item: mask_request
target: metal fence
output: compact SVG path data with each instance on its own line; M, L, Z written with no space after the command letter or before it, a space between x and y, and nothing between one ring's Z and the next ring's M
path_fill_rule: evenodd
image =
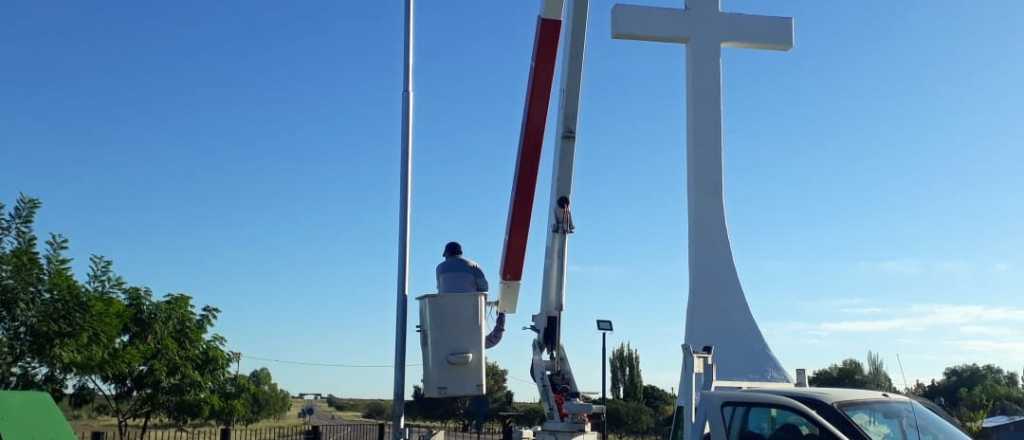
M392 437L390 424L382 423L345 423L345 424L233 429L209 428L186 430L149 430L143 439L141 431L137 429L131 429L123 440L388 440ZM431 424L409 423L406 427L409 440L429 440L432 434L444 431L444 440L512 440L514 427L494 424L486 424L478 430L466 424ZM116 430L77 432L78 440L121 440ZM635 435L610 432L608 440L662 440L661 436L650 434Z
M305 425L284 427L242 428L231 429L223 428L206 428L186 430L148 430L145 434L145 440L387 440L391 430L383 423L348 423L335 425ZM131 428L123 439L120 438L117 430L78 432L77 436L79 440L143 440L141 429Z

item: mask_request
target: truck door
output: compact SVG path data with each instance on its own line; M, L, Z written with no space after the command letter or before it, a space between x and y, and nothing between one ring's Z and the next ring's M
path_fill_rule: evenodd
M702 398L702 403L708 404L699 412L710 428L711 440L849 440L815 413L798 402L784 397L750 392L712 392Z

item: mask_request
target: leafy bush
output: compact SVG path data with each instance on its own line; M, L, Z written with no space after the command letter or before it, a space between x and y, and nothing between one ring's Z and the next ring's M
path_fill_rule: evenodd
M824 369L814 371L809 378L809 385L816 387L865 389L889 392L896 391L891 379L885 369L884 364L878 354L869 351L867 357L867 367L856 359L851 358L843 360Z
M413 392L412 401L406 403L406 415L411 419L441 422L461 422L465 427L477 420L480 415L476 412L481 409L474 404L474 398L461 397L441 398L427 398L421 386L415 385ZM509 410L512 404L513 394L507 387L507 370L503 369L495 362L488 362L486 366L486 408L485 421L494 419L497 414Z
M649 433L655 428L655 419L653 411L645 406L641 403L616 399L607 401L607 408L608 426L609 430L616 433L635 434Z
M248 425L268 418L278 418L287 413L291 405L290 394L285 390L278 388L277 383L273 382L271 374L265 367L253 371L248 375L235 374L228 377L215 385L213 391L214 398L207 402L207 416L225 427L231 427L237 424Z
M338 411L343 412L356 411L356 407L350 402L333 395L328 395L326 402L328 406Z
M520 414L514 417L513 421L517 426L524 427L529 427L540 426L545 420L546 416L543 408L540 403L532 403L528 404L517 404L513 409Z
M383 403L378 401L371 401L366 406L362 413L363 418L379 420L388 420L391 416L391 408Z

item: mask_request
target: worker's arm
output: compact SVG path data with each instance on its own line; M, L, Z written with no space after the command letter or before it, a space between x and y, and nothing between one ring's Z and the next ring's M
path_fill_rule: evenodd
M441 293L441 264L436 265L435 273L437 288L437 292Z
M477 287L477 291L482 292L489 292L489 286L485 276L483 272L478 265L474 265L472 268L472 272L475 279Z
M490 333L485 337L485 348L489 349L495 346L501 341L505 328L505 313L499 313L494 327Z

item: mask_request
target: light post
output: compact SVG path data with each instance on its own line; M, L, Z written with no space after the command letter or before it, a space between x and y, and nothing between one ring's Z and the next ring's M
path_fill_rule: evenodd
M602 333L602 376L601 380L602 384L602 390L601 392L603 405L606 405L606 412L607 410L607 397L606 392L607 388L606 384L607 376L607 333L613 331L613 323L609 320L599 319L596 320L597 328ZM607 440L607 412L603 416L602 440Z

